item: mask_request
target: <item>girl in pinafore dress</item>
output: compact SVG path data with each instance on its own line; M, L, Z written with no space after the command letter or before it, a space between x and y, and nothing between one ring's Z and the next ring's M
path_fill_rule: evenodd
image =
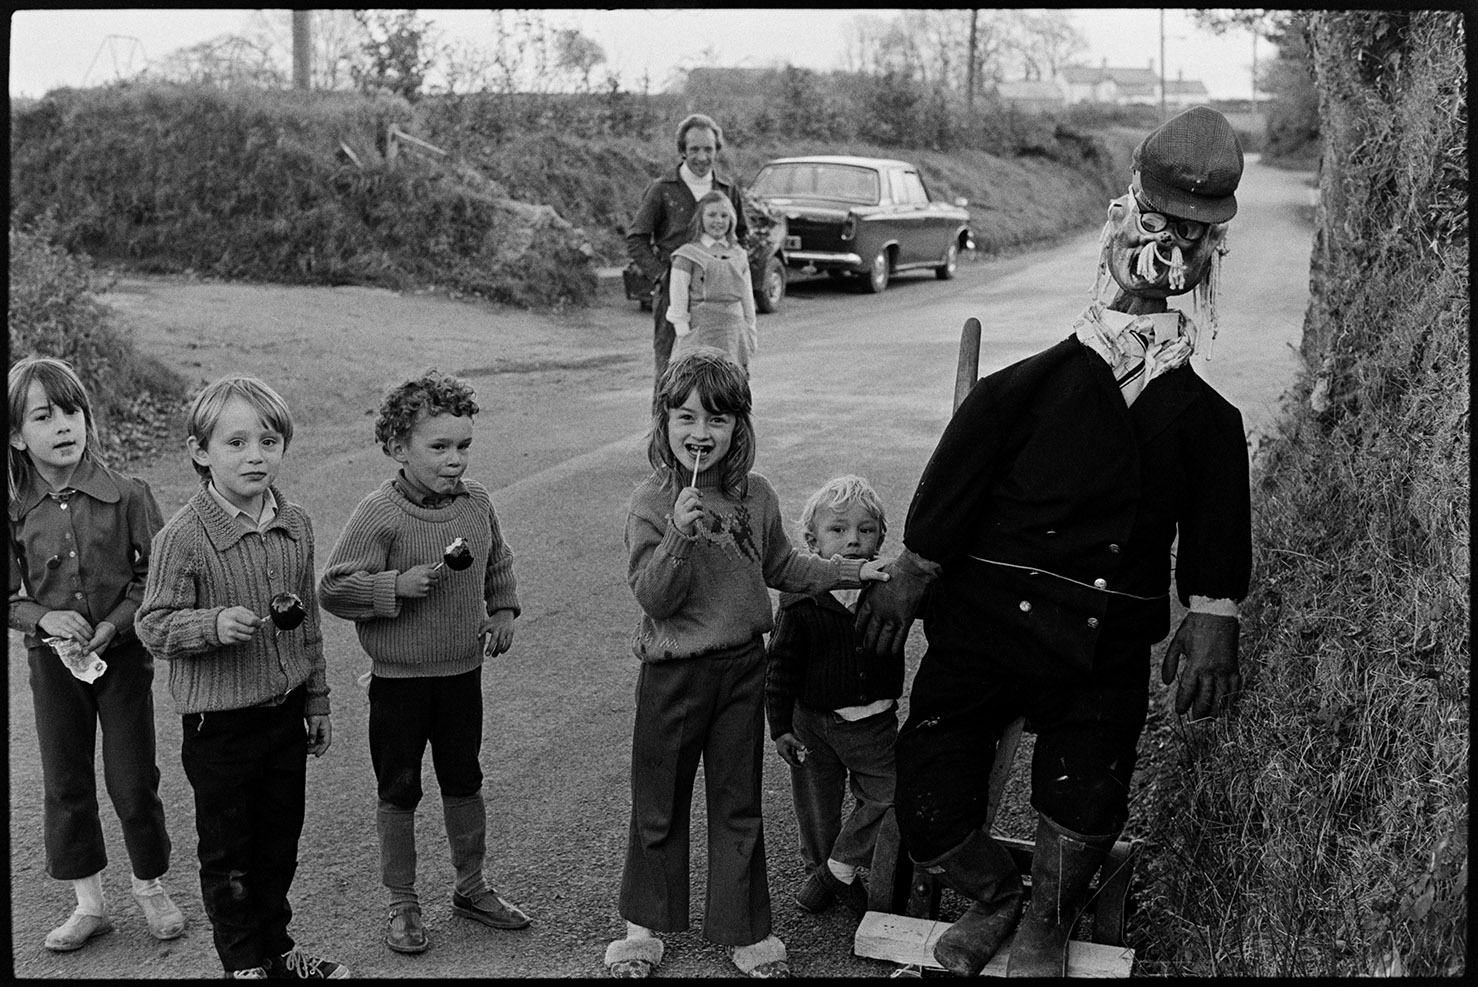
M712 347L722 352L747 372L750 355L757 349L756 314L747 252L734 236L738 217L726 194L716 191L704 195L697 203L690 226L690 240L672 254L671 300L667 316L677 335L669 363L702 347Z

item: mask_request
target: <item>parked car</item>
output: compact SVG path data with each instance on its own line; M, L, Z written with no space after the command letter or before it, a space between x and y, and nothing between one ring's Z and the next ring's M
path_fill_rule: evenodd
M902 160L826 155L774 159L764 166L749 187L750 193L782 215L788 226L783 258L789 267L813 274L819 271L860 275L865 291L882 292L893 274L912 269L932 269L941 280L955 277L960 250L974 249L964 198L950 204L932 200L916 167Z
M787 282L787 271L783 251L787 236L785 216L756 198L746 189L741 192L748 226L747 247L757 312L769 314L777 311L785 297ZM623 281L627 299L638 301L641 311L651 311L653 286L634 262L629 262L623 271Z

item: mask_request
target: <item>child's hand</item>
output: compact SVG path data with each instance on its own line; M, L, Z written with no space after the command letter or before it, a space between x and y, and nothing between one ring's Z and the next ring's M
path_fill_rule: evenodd
M689 486L680 491L674 505L672 519L676 528L683 534L690 537L695 533L694 527L703 514L702 505L702 493L695 486Z
M400 573L396 578L395 592L397 597L417 599L426 597L441 579L444 571L429 563L414 566Z
M75 611L52 610L44 614L38 622L38 626L48 637L71 638L80 644L84 644L92 638L94 631L89 622L79 613Z
M495 657L510 650L514 634L514 612L510 609L499 609L480 623L478 634L484 638L484 657L489 658Z
M786 732L775 739L775 747L781 758L791 765L798 767L802 765L808 750L802 745L793 732Z
M247 607L235 606L223 610L217 617L217 635L222 645L242 643L251 640L263 620Z
M116 626L108 621L100 621L94 630L91 639L85 646L84 651L100 653L110 645L116 636L117 632Z
M327 714L306 716L305 721L307 729L307 753L315 757L321 757L331 745L331 728L330 719Z
M863 582L872 581L887 582L890 578L889 574L883 571L882 567L892 561L891 559L876 559L863 563L859 578Z

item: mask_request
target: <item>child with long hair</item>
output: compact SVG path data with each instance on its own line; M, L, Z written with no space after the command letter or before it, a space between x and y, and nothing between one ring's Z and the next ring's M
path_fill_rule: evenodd
M671 296L667 316L677 334L670 360L675 361L703 346L721 351L747 372L750 356L757 348L756 315L748 253L735 236L738 218L733 204L725 192L714 190L699 199L689 226L689 240L672 253Z
M9 628L24 632L43 773L45 867L51 878L72 881L78 904L70 918L46 937L45 947L56 952L74 951L112 928L101 879L106 860L96 792L94 749L99 723L106 786L119 819L132 868L132 891L155 938L172 940L184 932L185 918L158 880L168 870L171 848L158 788L151 657L136 635L134 619L144 592L152 539L164 521L147 482L112 470L98 458L96 424L87 391L69 363L42 357L21 360L10 369L8 383L9 438L8 469L10 539Z
M632 645L639 660L631 770L632 810L619 907L628 935L609 944L604 961L614 977L647 976L661 961L664 945L654 934L688 929L690 800L698 764L704 763L708 809L708 877L703 932L708 939L731 947L734 964L747 976L788 976L786 947L772 932L761 814L766 656L762 636L774 627L767 588L809 593L885 579L880 562L801 554L787 539L774 488L752 469L756 446L747 376L738 365L718 355L699 352L670 364L657 395L647 452L653 471L633 492L627 522L628 580L642 612Z

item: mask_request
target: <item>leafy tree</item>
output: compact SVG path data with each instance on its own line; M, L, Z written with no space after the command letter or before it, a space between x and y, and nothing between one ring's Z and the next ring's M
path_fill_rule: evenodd
M367 58L367 64L350 66L351 75L356 86L363 92L389 92L414 102L419 96L428 71L435 62L427 36L432 24L419 19L415 9L393 10L370 10L356 9L353 15L368 36L360 47Z
M577 28L567 28L554 31L554 42L556 65L562 70L579 75L581 92L590 92L590 75L595 66L606 61L606 56L601 46Z

